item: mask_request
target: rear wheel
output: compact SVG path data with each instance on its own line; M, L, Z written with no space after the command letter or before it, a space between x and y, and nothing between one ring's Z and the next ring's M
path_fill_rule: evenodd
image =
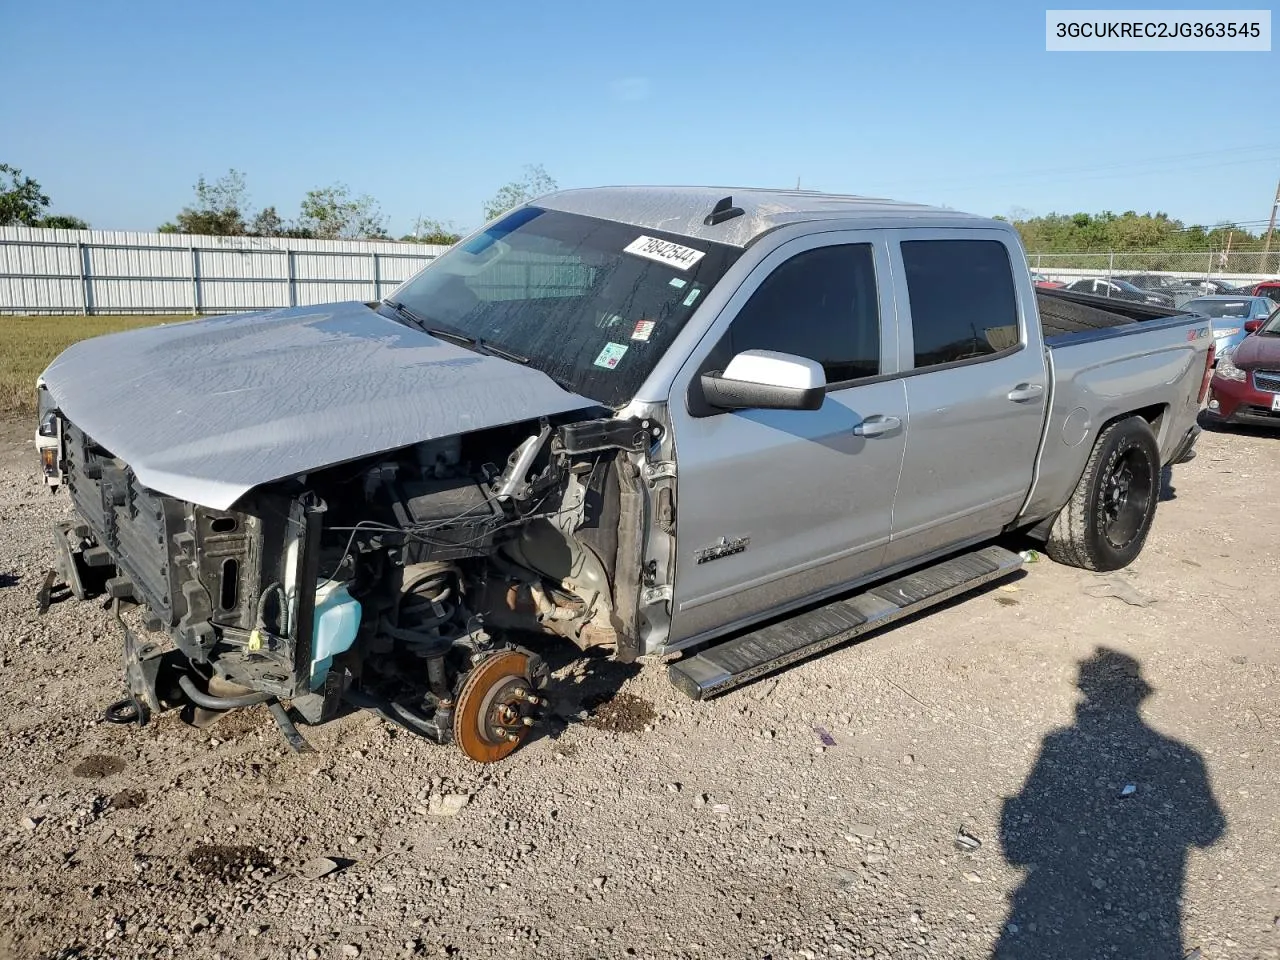
M1160 458L1158 445L1147 421L1136 416L1112 423L1099 436L1071 499L1054 521L1045 550L1056 562L1096 571L1115 570L1129 565L1141 551L1153 521L1160 490Z

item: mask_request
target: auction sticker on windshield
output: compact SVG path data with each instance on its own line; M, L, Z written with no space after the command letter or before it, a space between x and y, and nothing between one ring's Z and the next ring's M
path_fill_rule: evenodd
M608 342L594 361L595 366L610 369L616 368L618 364L627 351L627 345L613 342Z
M624 252L671 266L681 270L687 270L693 266L704 256L704 252L662 239L641 235L624 248Z

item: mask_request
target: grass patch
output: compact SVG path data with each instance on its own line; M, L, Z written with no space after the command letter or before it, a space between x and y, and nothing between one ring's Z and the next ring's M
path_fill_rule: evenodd
M101 335L160 323L189 319L185 317L163 316L0 316L0 415L11 417L29 416L35 413L35 380L58 354L75 342Z

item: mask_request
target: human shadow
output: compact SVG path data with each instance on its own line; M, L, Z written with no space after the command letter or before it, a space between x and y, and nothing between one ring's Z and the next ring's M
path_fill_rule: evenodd
M1180 908L1188 847L1208 847L1222 836L1226 823L1211 788L1203 760L1195 750L1146 726L1138 707L1153 691L1142 678L1137 659L1101 646L1079 665L1078 685L1083 697L1077 706L1075 724L1047 735L1036 763L1019 794L1006 800L1002 813L1001 836L1006 861L1028 871L1023 883L1013 894L1007 922L994 949L993 957L1086 960L1107 956L1183 960Z

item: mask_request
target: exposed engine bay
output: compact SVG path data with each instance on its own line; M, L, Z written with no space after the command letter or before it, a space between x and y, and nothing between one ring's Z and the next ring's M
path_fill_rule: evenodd
M126 632L126 676L132 702L113 705L123 719L139 719L168 703L160 657L177 658L181 689L193 703L211 708L255 702L286 700L310 723L335 717L345 700L440 743L455 742L474 760L490 762L508 755L543 718L548 667L520 641L531 634L551 635L630 660L638 651L635 605L641 574L636 537L619 537L619 528L640 529L639 499L628 492L638 473L629 462L662 435L661 428L647 420L548 418L423 443L258 487L227 511L210 509L155 493L139 485L128 467L53 411L47 411L36 443L57 452L43 457L50 484L67 486L80 518L57 529L60 574L78 596L106 595L144 607L147 630L168 634L177 650L167 652Z

